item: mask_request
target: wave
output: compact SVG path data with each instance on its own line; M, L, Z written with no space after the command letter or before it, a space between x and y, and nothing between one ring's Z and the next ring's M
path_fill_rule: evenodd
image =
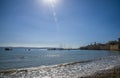
M48 66L44 65L36 67L23 68L19 68L11 69L0 70L0 73L10 73L8 72L12 73L10 72L23 71L32 70L36 70L46 68L52 68L65 66L78 64L82 63L80 64L84 63L88 63L93 61L95 60L86 60L86 61L72 62L59 64L53 65L46 65Z
M0 77L7 78L15 77L18 78L22 76L24 78L28 77L32 77L37 78L37 77L42 78L46 78L44 77L51 78L60 78L58 77L62 78L60 77L71 78L75 78L84 76L92 74L98 71L112 69L110 68L119 67L120 65L120 55L116 56L111 56L97 59L84 61L76 62L65 63L56 65L46 66L32 67L28 68L12 69L8 70L4 70L0 71Z

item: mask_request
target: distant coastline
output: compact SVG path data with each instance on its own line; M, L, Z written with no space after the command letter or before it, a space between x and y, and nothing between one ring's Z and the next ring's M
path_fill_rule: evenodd
M118 41L114 40L115 41L110 41L104 44L100 43L96 43L96 42L93 44L92 44L78 48L81 50L107 50L120 51L120 38L118 38Z
M49 50L107 50L120 51L120 38L117 39L119 40L109 41L106 43L99 43L95 42L92 44L88 44L90 45L83 46L79 48L66 48L62 47L64 48L60 47L0 47L1 48L5 50L6 51L10 51L14 49L15 48L21 48L27 50L25 51L30 51L32 49L36 49Z

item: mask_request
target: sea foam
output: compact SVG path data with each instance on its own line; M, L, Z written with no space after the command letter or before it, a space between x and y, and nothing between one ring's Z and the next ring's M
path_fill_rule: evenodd
M80 62L66 63L57 65L47 66L34 67L28 68L17 69L2 71L0 71L0 78L75 78L87 76L93 74L97 72L99 72L103 70L106 70L111 69L115 67L119 67L120 65L120 55L116 56L111 56L103 58L92 60L84 61Z

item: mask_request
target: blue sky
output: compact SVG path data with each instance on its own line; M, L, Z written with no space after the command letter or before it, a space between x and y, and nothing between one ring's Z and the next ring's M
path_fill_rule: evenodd
M50 4L44 3L44 1L42 0L0 0L0 46L31 46L40 47L44 46L57 47L61 46L66 47L77 47L95 42L99 42L104 43L110 40L117 40L118 37L120 37L120 0L58 0L54 8L55 13L56 13L55 17L54 17L53 12L53 9ZM53 19L57 17L57 22Z

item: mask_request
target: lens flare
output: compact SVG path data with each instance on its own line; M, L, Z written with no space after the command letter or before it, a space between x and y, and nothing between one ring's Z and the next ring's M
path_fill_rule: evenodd
M56 6L59 0L43 0L45 4L46 3L49 7L50 6L52 11L53 17L56 27L57 31L59 31L59 27L58 22L57 13L55 9L56 9Z

